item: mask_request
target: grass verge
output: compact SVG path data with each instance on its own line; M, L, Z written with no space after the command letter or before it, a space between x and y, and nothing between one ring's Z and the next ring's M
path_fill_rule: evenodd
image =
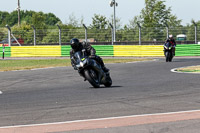
M200 73L200 66L188 66L190 67L186 67L177 69L178 72L187 72Z
M54 67L58 67L71 66L71 61L68 59L37 59L39 60L36 59L32 60L0 60L0 71L4 71L21 70L25 70L37 68L43 68ZM146 61L151 59L104 59L104 62L107 63L122 63L129 62L142 61Z

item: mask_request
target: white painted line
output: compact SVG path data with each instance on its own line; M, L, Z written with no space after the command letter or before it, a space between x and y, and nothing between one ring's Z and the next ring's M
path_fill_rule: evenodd
M153 60L139 61L131 62L125 62L128 64L135 63L139 63L142 62L140 63L148 62L159 61L157 59L153 59Z
M37 70L43 70L48 69L57 68L59 67L49 67L45 68L39 68L29 69L34 71Z
M0 90L0 95L3 94L2 90L1 92Z
M149 114L135 115L127 116L111 117L104 118L94 119L79 120L71 121L62 122L48 123L36 124L24 125L8 126L0 127L0 129L9 128L14 128L29 127L42 126L51 125L66 124L72 123L85 122L97 121L104 120L111 120L118 119L129 118L140 117L153 116L168 115L178 114L187 113L192 113L199 112L200 110L191 110L187 111L183 111L175 112L159 113Z

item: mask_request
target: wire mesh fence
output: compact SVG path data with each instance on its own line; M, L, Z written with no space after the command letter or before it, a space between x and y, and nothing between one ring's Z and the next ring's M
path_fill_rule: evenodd
M116 42L113 44L121 44L119 45L128 44L139 44L139 40L141 39L142 44L159 44L163 43L166 39L168 34L173 34L176 40L180 42L181 43L195 43L195 38L197 42L200 37L200 27L197 27L196 33L195 31L195 27L190 26L187 27L179 27L169 28L168 32L166 27L155 27L141 28L141 35L139 35L139 28L137 27L134 29L125 29L117 30L116 33ZM36 45L59 45L59 41L61 41L62 45L69 44L70 40L73 38L77 38L84 42L85 38L85 29L83 28L61 29L61 38L59 38L59 30L60 29L57 28L53 29L36 29L35 35ZM111 44L112 38L112 30L110 29L88 29L86 35L87 33L87 41L91 43L98 44ZM32 28L23 30L19 30L13 29L11 27L11 34L17 39L23 39L23 44L21 45L34 45L34 31ZM3 43L1 42L8 43L8 29L3 27L0 27L0 44ZM185 35L185 38L177 38L177 35L179 35L181 34ZM15 44L14 40L10 43Z

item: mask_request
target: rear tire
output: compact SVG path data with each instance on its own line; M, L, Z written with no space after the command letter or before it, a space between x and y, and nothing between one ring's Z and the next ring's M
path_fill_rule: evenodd
M91 69L87 69L89 70L85 70L84 72L86 80L88 80L91 85L95 88L99 88L100 86L100 84L98 80L98 77L97 73L93 70Z

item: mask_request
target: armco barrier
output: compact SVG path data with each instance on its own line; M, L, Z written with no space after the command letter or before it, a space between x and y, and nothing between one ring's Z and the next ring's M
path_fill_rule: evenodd
M94 49L95 47L96 53L97 55L102 56L114 56L113 46L111 45L93 45Z
M91 46L94 47L96 51L96 54L100 56L113 56L113 46L111 45L95 45ZM69 46L62 46L61 49L62 56L69 56L71 47Z
M196 44L188 44L186 45L177 45L176 50L176 56L200 56L200 45Z
M62 57L66 56L70 56L70 51L71 47L69 46L61 46L61 56L64 56Z
M9 47L5 47L4 56L5 57L10 57L11 55L11 48ZM0 47L0 57L3 57L3 47Z
M22 47L18 46L15 46L11 47L11 57L44 57L61 56L61 47L59 46L20 46Z
M163 46L161 45L93 45L93 46L96 50L96 54L100 56L116 56L114 57L121 56L131 56L135 57L160 56L164 56L163 50ZM51 57L55 56L54 57L58 56L59 57L63 56L64 57L69 56L69 54L71 47L68 45L66 46L19 46L5 47L5 57ZM200 56L200 45L196 44L187 44L185 45L177 45L176 50L176 56ZM2 57L3 53L2 54L3 48L4 47L0 47L0 57Z
M161 45L116 45L118 46L114 46L114 56L142 56L140 57L149 56L164 56L163 51L163 46Z

